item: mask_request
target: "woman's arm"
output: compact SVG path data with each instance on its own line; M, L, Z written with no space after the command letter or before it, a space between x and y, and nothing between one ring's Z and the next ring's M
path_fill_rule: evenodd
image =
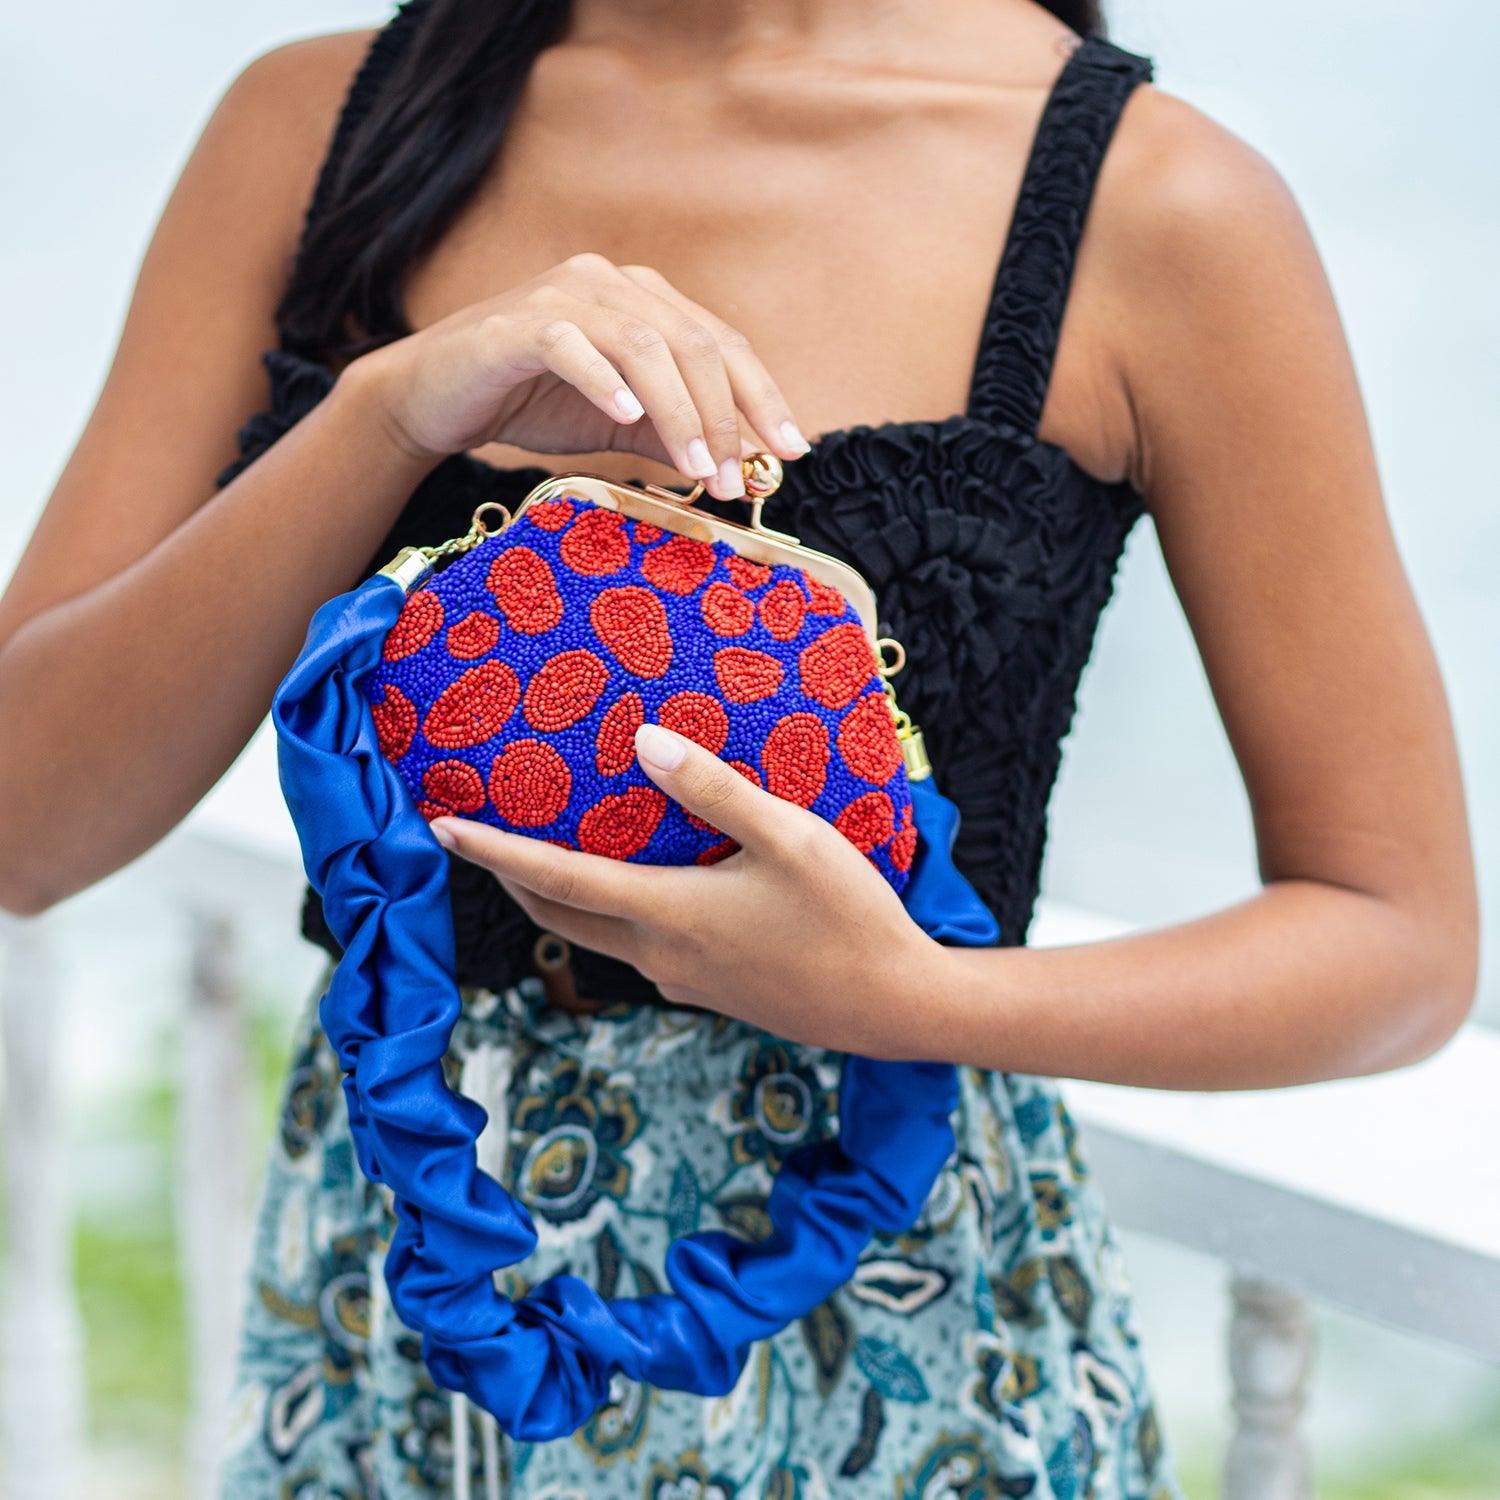
M263 716L278 673L294 655L312 609L354 576L414 485L416 470L354 402L334 398L217 497L213 478L235 455L234 432L266 398L260 354L277 343L273 318L329 124L365 41L339 36L284 49L251 65L226 93L181 175L147 251L110 375L0 605L0 845L0 905L33 912L121 865L165 833L220 776Z
M433 825L462 852L494 869L543 925L637 963L674 998L726 1011L793 1038L886 1056L935 1057L1000 1069L1178 1088L1265 1087L1378 1070L1418 1059L1452 1034L1473 1001L1477 910L1460 778L1442 686L1387 523L1356 380L1328 285L1303 220L1282 182L1255 153L1177 101L1142 90L1101 181L1091 251L1112 281L1110 336L1119 406L1135 424L1135 470L1200 649L1252 803L1265 889L1225 912L1155 932L1066 949L943 950L916 931L877 876L826 824L753 788L689 745L675 770L642 762L661 787L745 844L743 853L709 870L656 872L626 881L582 857L456 819Z
M1213 1088L1280 1084L1377 1070L1420 1058L1450 1036L1472 1005L1477 961L1477 906L1461 779L1443 686L1387 520L1360 394L1334 300L1301 213L1280 178L1257 154L1177 100L1153 94L1107 201L1119 366L1138 434L1134 476L1147 501L1250 798L1264 890L1251 900L1199 921L1114 942L1062 950L952 957L947 1019L965 1057L1016 1069L1148 1084Z
M265 400L260 355L276 343L274 316L330 125L367 38L353 33L294 45L254 63L225 96L181 177L146 256L116 358L101 396L0 605L0 878L0 907L34 913L119 867L165 834L217 780L259 723L319 604L351 585L421 478L444 456L494 441L563 454L621 447L674 465L721 495L741 493L741 454L768 447L789 459L806 450L778 388L746 341L647 267L619 267L585 252L355 361L309 416L217 495L213 480L234 455L234 431Z

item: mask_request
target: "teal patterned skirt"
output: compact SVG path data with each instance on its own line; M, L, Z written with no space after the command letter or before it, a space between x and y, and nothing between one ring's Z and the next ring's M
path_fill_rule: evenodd
M956 1152L910 1232L875 1239L848 1285L795 1325L754 1350L734 1391L714 1400L617 1381L608 1405L570 1439L535 1445L508 1441L487 1416L432 1384L415 1337L393 1317L381 1270L392 1219L386 1192L364 1182L355 1165L335 1060L311 1006L302 1022L259 1215L224 1474L226 1500L401 1500L454 1495L483 1500L795 1500L840 1495L917 1500L1174 1500L1177 1495L1150 1395L1119 1255L1053 1081L962 1069ZM533 981L504 993L469 990L450 1054L451 1079L490 1111L480 1159L529 1207L541 1237L536 1255L501 1276L509 1295L564 1270L586 1278L607 1295L658 1291L667 1241L700 1226L763 1235L769 1181L785 1154L834 1129L839 1058L722 1018L666 1007L622 1005L588 1017L548 1008Z

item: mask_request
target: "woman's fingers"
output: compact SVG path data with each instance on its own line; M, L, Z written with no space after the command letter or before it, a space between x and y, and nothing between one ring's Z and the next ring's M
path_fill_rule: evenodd
M610 917L631 918L653 899L653 888L666 871L663 867L633 866L601 856L557 847L543 840L506 832L474 820L445 816L432 820L432 833L445 848L486 869L508 884L519 886L556 905Z
M688 385L671 344L661 329L636 314L604 303L580 305L574 316L598 346L607 351L624 373L630 389L637 395L676 467L693 479L712 481L717 494L719 463L707 441L706 427L716 427L715 442L723 443L723 419L711 403L706 416ZM738 480L738 425L730 406L730 417L735 429L735 473Z
M522 884L502 878L499 883L537 926L565 939L571 944L630 963L637 958L638 930L635 924L620 918L602 915L552 901L538 895Z
M712 478L712 492L720 498L736 498L744 494L741 460L742 429L723 349L713 329L681 305L621 273L602 290L607 308L625 320L657 331L674 362L692 406L697 433L713 466L713 474L694 477ZM695 448L694 455L701 460L704 454Z
M714 313L676 289L660 272L648 266L629 265L619 268L624 276L677 308L712 335L737 405L760 438L757 446L768 447L782 458L793 459L807 453L809 446L793 417L787 400L745 335Z
M635 738L637 757L643 771L672 799L748 850L764 846L786 832L798 817L812 816L752 784L730 766L695 743L659 725L647 724L637 730Z
M808 450L780 390L743 335L718 316L682 294L656 270L642 266L618 267L602 256L585 254L569 258L537 295L549 313L574 322L626 377L676 467L721 499L744 495L742 457L765 447L788 459Z
M575 388L613 420L628 425L644 416L644 408L617 367L594 343L577 323L563 316L538 320L529 331L538 367L547 369ZM492 336L497 345L509 345L514 338L510 327L496 328L491 336L483 323L479 325L481 338Z

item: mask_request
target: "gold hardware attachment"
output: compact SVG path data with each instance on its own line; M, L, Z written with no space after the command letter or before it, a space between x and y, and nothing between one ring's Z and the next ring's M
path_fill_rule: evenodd
M921 782L931 777L934 771L926 749L924 735L918 726L909 725L908 733L902 734L898 727L898 734L909 783Z
M567 940L549 931L543 931L536 940L533 949L533 958L539 972L543 974L554 974L562 970L570 961L572 949Z
M883 679L888 679L900 673L906 665L907 656L903 643L891 637L882 637L876 643L876 648L879 673Z
M488 537L497 534L510 524L511 514L507 507L497 502L483 502L472 514L470 528L463 536L446 541L436 546L410 546L402 548L391 561L378 570L380 574L392 578L406 594L423 581L441 560L468 552ZM494 513L500 519L492 525L487 519L487 513Z
M510 524L511 514L508 507L498 502L483 502L473 513L471 520L471 526L480 532L481 537L497 534ZM482 519L488 511L498 514L499 518L498 524L487 525Z
M751 455L741 462L745 486L749 496L763 500L776 492L784 479L784 470L780 460L773 454L761 451Z
M875 644L877 664L909 782L918 782L928 779L933 773L922 730L899 705L891 679L901 672L907 663L907 654L901 642L891 637L880 637Z
M404 594L408 594L432 571L432 562L426 554L428 549L410 546L400 549L392 559L378 570L379 574L394 579Z
M750 508L750 529L759 534L796 546L801 544L797 537L764 525L763 516L764 502L779 489L784 477L784 470L780 460L773 453L757 452L743 459L741 465L746 494L743 498ZM699 481L682 499L682 503L687 504L697 500L706 490L703 482Z

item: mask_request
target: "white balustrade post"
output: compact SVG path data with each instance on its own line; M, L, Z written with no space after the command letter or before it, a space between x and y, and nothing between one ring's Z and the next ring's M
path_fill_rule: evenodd
M1297 1293L1247 1276L1236 1274L1231 1283L1233 1310L1229 1333L1229 1358L1235 1426L1225 1462L1224 1500L1309 1500L1312 1494L1311 1461L1301 1428L1313 1351L1313 1336L1307 1305Z
M63 1085L58 1042L62 1029L62 988L42 921L0 914L3 978L0 1005L4 1059L3 1129L7 1195L3 1333L0 1337L0 1490L12 1500L51 1500L78 1493L84 1465L85 1437L82 1327L73 1288L72 1214L66 1162Z
M176 1209L188 1324L191 1407L186 1447L188 1470L185 1491L190 1500L206 1500L216 1494L224 1421L231 1391L248 1246L253 1092L241 988L237 980L234 930L228 917L192 912L191 921L191 985L182 1038Z

